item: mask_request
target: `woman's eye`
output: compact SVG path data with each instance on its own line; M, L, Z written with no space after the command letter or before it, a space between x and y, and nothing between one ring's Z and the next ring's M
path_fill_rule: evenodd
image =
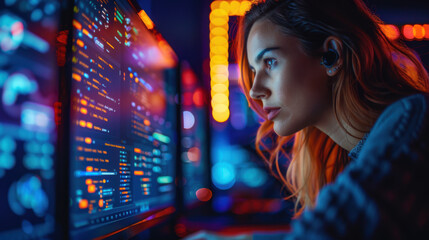
M271 69L275 66L276 62L276 60L272 58L268 58L264 60L264 61L266 68Z

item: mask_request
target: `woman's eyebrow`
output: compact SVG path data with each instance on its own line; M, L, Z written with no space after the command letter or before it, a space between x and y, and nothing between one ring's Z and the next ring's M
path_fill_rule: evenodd
M276 50L280 49L280 47L269 47L264 49L256 56L255 61L257 63L261 61L265 53ZM252 69L253 71L254 67L253 66L249 64L250 69Z
M279 47L269 47L271 48L266 48L261 51L256 57L255 61L256 63L261 61L261 58L262 60L264 54L270 51L276 50L281 48Z

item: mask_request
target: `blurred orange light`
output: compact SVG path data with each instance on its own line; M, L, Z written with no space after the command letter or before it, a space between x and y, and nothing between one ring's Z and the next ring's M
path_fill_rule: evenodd
M104 205L104 200L103 199L99 199L99 200L98 204L101 209Z
M419 39L423 39L425 36L425 30L422 25L417 24L413 26L413 33L415 37L415 38Z
M79 82L81 81L81 76L75 73L73 73L72 76L73 79Z
M226 37L224 36L218 36L214 37L210 39L210 43L214 45L218 45L227 46L228 44L228 40L226 35Z
M87 105L87 101L85 99L81 99L80 102L82 105L86 106Z
M230 9L229 14L232 15L237 15L239 14L240 6L240 2L236 1L231 1L230 4Z
M212 2L211 7L211 12L209 16L210 22L209 28L210 30L210 44L209 42L210 50L210 79L211 77L210 85L212 88L210 92L212 99L212 115L214 120L218 122L224 122L228 120L230 114L229 107L229 93L228 89L229 83L228 74L229 57L228 26L229 16L242 15L251 7L251 1L239 1L235 0L231 1L223 1L217 0ZM194 94L194 98L198 98L198 94Z
M251 6L251 2L249 1L242 1L240 7L239 15L244 15L246 12L247 11L249 10Z
M412 25L404 25L402 29L403 35L406 39L413 39L414 37L414 30Z
M87 128L93 129L91 128L93 128L93 124L91 122L87 122L86 124Z
M85 143L90 144L92 143L92 139L88 137L85 138Z
M134 148L135 153L141 153L141 149L137 148Z
M79 39L78 38L76 42L78 46L83 47L84 47L84 45L83 41L82 41Z
M91 185L92 183L92 179L86 179L85 183L87 184L85 185Z
M96 186L93 184L89 185L88 186L88 192L90 193L94 193L96 190Z
M88 112L86 108L81 108L80 111L82 114L87 114Z
M212 10L212 11L209 16L210 21L212 21L212 19L220 18L224 18L224 19L228 20L229 16L228 12L226 10L222 9L218 9L220 8L216 9Z
M202 89L200 89L202 88L198 89L194 92L193 96L193 100L194 104L198 107L203 107L204 105L204 93Z
M93 167L91 166L87 166L86 169L87 172L93 172Z
M227 25L228 21L228 18L219 17L211 19L211 23L216 26L218 26Z
M131 77L129 78L133 78L133 74L131 72L129 76Z
M79 208L82 209L86 209L88 206L88 200L86 199L81 199L79 202Z
M219 111L215 111L215 110L212 112L213 118L215 121L220 122L224 122L228 120L230 113L228 109L223 109L225 110L221 112ZM216 105L215 107L217 107Z
M380 25L381 29L386 36L390 39L394 40L399 38L400 34L399 29L394 25L389 24L387 25Z
M228 35L228 31L224 28L220 27L216 27L214 28L209 32L213 35L212 37L216 36L220 36L227 37Z
M134 171L134 175L142 175L145 173L142 171Z
M204 202L209 201L212 197L212 191L210 189L206 188L201 188L196 191L196 196L199 200Z
M425 38L428 39L429 39L429 24L424 24L423 27L425 31Z
M150 120L146 119L145 118L144 123L146 126L150 126L151 123Z
M227 95L222 93L219 93L215 94L212 98L212 103L227 103L229 100Z
M212 11L219 8L221 4L221 1L213 1L210 6L210 7Z
M86 122L82 120L81 121L80 119L79 124L81 127L85 127L86 126Z
M223 54L223 53L228 51L228 47L226 46L213 46L212 48L211 46L210 53L217 54Z
M222 9L228 12L230 11L230 5L228 1L220 1L219 7L218 8Z
M84 29L82 30L83 34L84 34L88 36L89 36L89 34L88 30Z
M138 14L141 19L147 28L150 30L154 28L154 24L152 20L150 18L146 13L144 10L140 10L140 12Z
M78 21L74 20L73 20L73 23L72 23L75 28L79 30L83 29L82 28L82 26Z

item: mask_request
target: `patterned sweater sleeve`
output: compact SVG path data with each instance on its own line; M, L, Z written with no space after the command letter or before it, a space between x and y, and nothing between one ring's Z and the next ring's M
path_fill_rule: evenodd
M364 145L358 156L337 178L335 182L323 188L320 193L315 208L304 212L302 217L292 222L291 232L276 235L277 239L417 239L421 236L429 236L429 189L427 185L429 181L429 136L427 102L427 96L418 94L405 98L389 106L381 115L370 132ZM255 234L252 239L274 239L266 234Z

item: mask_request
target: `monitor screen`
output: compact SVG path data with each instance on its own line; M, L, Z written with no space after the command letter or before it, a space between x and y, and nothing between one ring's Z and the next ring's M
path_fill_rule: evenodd
M0 197L0 239L18 239L45 238L54 232L55 174L56 130L54 108L54 104L58 96L58 79L56 63L55 44L59 7L59 1L52 0L38 1L0 1Z
M176 78L167 71L177 65L176 59L166 47L166 43L146 27L134 8L125 0L112 1L106 0L101 1L75 0L74 10L71 53L70 102L70 180L70 230L71 238L89 238L102 236L120 230L145 219L148 215L173 205L175 197L175 179L177 128Z

